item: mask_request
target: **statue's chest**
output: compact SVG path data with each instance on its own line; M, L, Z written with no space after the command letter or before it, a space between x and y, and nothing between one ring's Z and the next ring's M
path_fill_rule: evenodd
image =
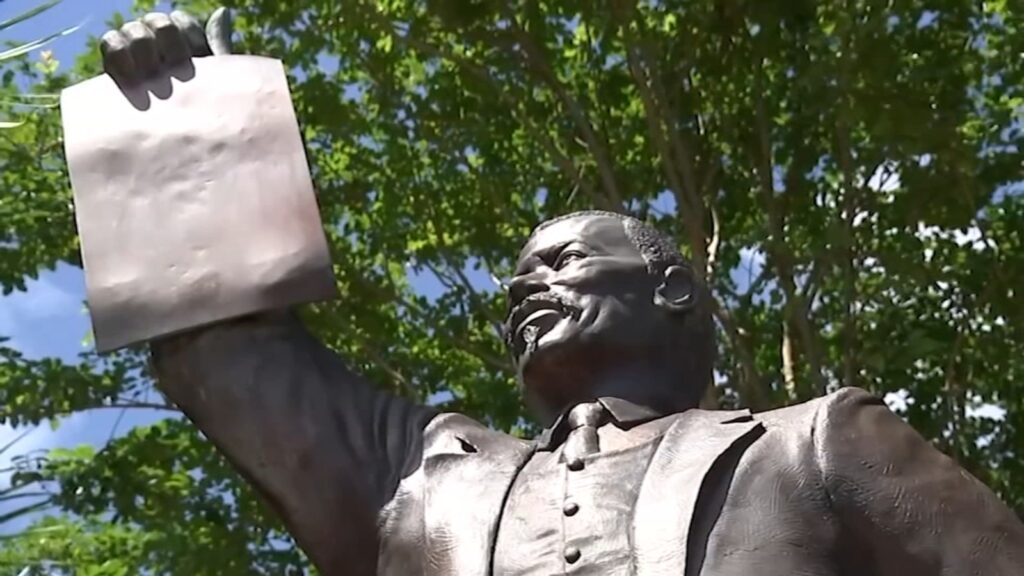
M510 491L500 520L494 555L494 574L504 576L547 575L569 571L575 573L618 574L631 572L630 534L636 501L647 466L657 446L657 438L638 445L586 457L582 469L570 469L560 458L560 451L535 453L517 477Z
M721 459L723 453L742 453L764 428L745 414L693 410L679 415L659 439L586 457L581 470L568 470L555 453L534 452L529 444L489 430L459 416L445 416L433 423L425 438L422 467L401 482L400 489L382 515L381 574L400 576L425 575L496 576L565 573L635 574L641 576L684 573L691 524L705 477L717 461L735 466L733 459ZM711 476L722 479L729 475L716 472Z

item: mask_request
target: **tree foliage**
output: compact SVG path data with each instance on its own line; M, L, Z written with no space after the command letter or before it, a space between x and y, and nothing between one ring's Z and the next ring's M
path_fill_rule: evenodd
M468 413L498 428L525 434L534 429L521 411L508 360L496 335L504 309L500 285L521 242L538 221L573 209L595 207L632 212L674 235L713 287L720 334L717 384L707 403L760 409L800 402L850 384L903 399L898 407L911 425L1024 512L1023 318L1017 301L1024 270L1024 197L1020 193L1024 8L1018 1L894 0L737 0L489 3L240 0L234 3L239 52L274 56L286 61L343 298L305 310L309 325L357 368L387 390ZM135 430L100 451L50 454L40 473L60 517L43 521L6 549L0 561L76 566L84 573L246 574L279 572L303 562L249 491L191 427L178 419ZM72 207L61 155L57 114L39 112L22 128L0 134L0 283L6 291L23 289L25 279L60 262L78 265ZM144 400L152 385L139 350L70 367L53 360L29 360L8 349L0 366L0 419L20 424L113 404L171 408ZM43 73L22 62L7 68L0 90L13 90L17 70L36 77L41 92L51 92L98 69L94 48L69 74ZM196 13L209 13L212 2L182 2ZM103 573L116 548L124 562Z

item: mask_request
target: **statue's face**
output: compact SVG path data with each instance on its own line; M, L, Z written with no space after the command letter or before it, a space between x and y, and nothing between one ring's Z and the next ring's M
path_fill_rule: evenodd
M565 393L567 402L576 391L566 389L580 372L602 366L643 347L643 343L657 337L666 315L653 302L659 279L648 271L644 258L626 235L622 222L614 217L587 215L561 221L542 229L531 238L521 252L509 290L509 313L506 323L506 339L529 399L530 388L546 387L545 395ZM559 398L546 398L545 402L559 403Z

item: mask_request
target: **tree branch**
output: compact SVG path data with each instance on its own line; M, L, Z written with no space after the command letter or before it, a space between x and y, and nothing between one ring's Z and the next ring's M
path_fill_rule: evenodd
M706 273L708 268L706 258L707 242L701 221L702 205L686 187L679 177L679 172L674 165L674 159L663 123L659 120L660 116L655 97L648 84L647 78L636 49L631 47L627 52L627 63L636 83L645 111L645 120L650 138L661 161L662 168L673 194L677 200L679 214L682 219L688 237L695 268Z
M447 269L453 272L462 288L468 295L472 304L477 310L490 324L496 335L501 339L503 326L503 320L497 317L483 299L477 290L468 279L459 266L454 265L446 256L442 256L445 262ZM443 232L443 227L439 221L440 215L433 209L434 205L430 205L432 209L431 225L435 239L444 254L450 251L450 247L444 237ZM428 262L423 262L442 282L446 277L441 271Z
M678 122L672 112L667 92L661 79L662 75L655 48L651 42L644 40L649 35L641 18L636 17L636 3L631 3L624 8L620 8L623 21L628 23L622 28L627 45L627 59L641 96L647 118L648 128L656 142L663 166L669 174L671 186L688 232L695 265L701 270L707 271L706 256L708 237L705 227L705 205L703 197L706 187L701 185L695 169L696 160L691 143L686 133L678 127ZM710 170L704 183L709 184L713 175ZM640 33L633 34L630 24L635 25Z
M360 347L369 358L373 362L392 378L395 384L394 389L401 395L407 397L412 397L416 391L405 376L399 370L395 369L375 345L369 342L367 338L360 338Z
M747 335L732 315L730 310L720 305L717 299L712 299L713 313L727 334L740 364L742 376L738 388L747 406L753 410L760 410L768 408L770 404L763 388L760 375L757 368L753 348Z
M476 358L486 365L500 372L509 373L515 371L510 360L504 360L488 352L479 349L473 342L445 331L435 331L436 335L458 349ZM417 322L427 322L427 315L417 304L404 297L398 290L393 281L390 277L388 283L381 285L373 284L373 289L379 291L383 289L389 292L389 297L410 314L415 317ZM366 284L366 280L360 277L356 280L361 283Z
M571 95L564 85L558 78L547 59L543 49L523 27L513 13L506 9L505 17L510 25L510 31L521 49L528 70L541 79L556 96L574 122L588 149L596 162L599 176L608 199L614 206L622 208L623 198L616 181L615 172L615 164L608 149L598 137L595 129L581 103Z
M849 69L851 24L847 22L844 27L838 79L839 96L836 135L837 158L843 182L842 209L842 256L844 319L842 330L842 347L843 369L841 382L843 386L852 386L856 384L857 369L857 350L855 302L857 298L856 279L856 257L854 233L854 221L856 217L857 205L855 195L856 188L850 139L851 128L849 117Z
M781 346L782 370L785 390L790 401L795 401L799 399L795 371L795 362L793 346L790 330L790 322L784 318L781 326L783 326Z
M712 235L707 247L706 276L709 285L713 279L717 262L718 251L721 239L721 223L717 211L714 206L710 206L709 209L711 217L712 227Z
M785 240L785 224L779 200L776 196L774 185L771 132L764 100L763 72L763 58L759 56L755 59L754 89L755 119L759 148L757 171L762 198L766 208L770 236L765 247L778 277L779 284L787 298L784 307L784 320L793 322L801 338L815 394L824 394L826 390L824 374L816 340L818 333L812 328L808 314L797 313L806 308L796 287L793 268L794 257Z
M170 404L164 404L144 402L125 401L93 406L85 408L84 410L122 409L147 409L172 412L181 412L178 408Z
M451 61L472 74L489 86L507 106L534 140L542 146L565 177L580 189L600 207L606 209L616 209L604 196L598 195L593 187L582 175L583 171L579 169L568 155L561 151L552 139L539 128L531 118L521 113L521 102L512 96L512 91L498 81L482 66L464 57L430 44L409 34L403 35L396 30L393 25L374 10L374 14L378 19L378 24L384 26L394 41L400 45L413 48L433 57Z

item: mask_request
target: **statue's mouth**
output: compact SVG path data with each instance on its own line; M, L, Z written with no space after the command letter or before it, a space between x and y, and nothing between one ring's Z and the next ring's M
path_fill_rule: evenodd
M549 293L529 298L519 305L509 316L506 334L507 342L514 357L519 358L536 347L539 340L563 319L578 316L577 308L569 305L561 298Z

